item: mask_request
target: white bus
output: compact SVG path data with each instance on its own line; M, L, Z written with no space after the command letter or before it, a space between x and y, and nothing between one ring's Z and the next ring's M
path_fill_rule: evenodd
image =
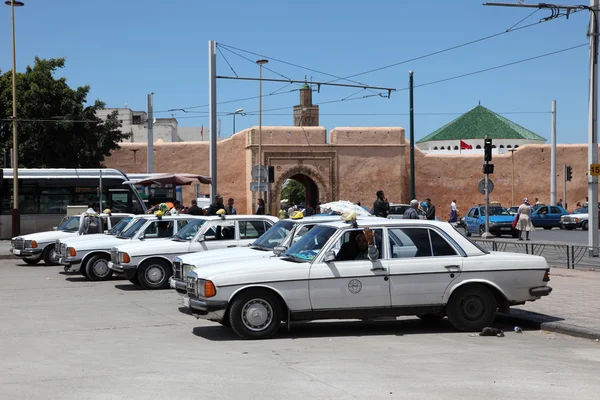
M135 185L135 181L149 176L152 174L132 174L136 177L129 177L118 169L27 169L19 169L19 208L21 216L21 234L52 230L60 222L67 212L67 205L86 205L92 200L102 199L100 211L109 208L112 212L140 214L146 212L146 207ZM6 167L3 171L3 177L0 187L0 200L2 205L0 216L0 239L8 239L12 238L13 182L13 170Z

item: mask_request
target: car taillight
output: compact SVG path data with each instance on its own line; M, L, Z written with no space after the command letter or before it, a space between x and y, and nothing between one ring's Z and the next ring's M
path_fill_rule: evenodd
M545 272L543 279L543 282L549 282L550 280L550 271L548 268Z

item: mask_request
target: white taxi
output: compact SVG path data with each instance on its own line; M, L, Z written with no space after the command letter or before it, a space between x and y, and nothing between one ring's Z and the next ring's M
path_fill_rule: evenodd
M110 269L139 284L146 289L162 289L169 287L169 279L172 275L173 269L172 261L174 257L189 253L242 246L246 246L259 237L279 220L274 217L263 215L225 215L219 216L196 217L168 240L152 242L140 241L116 246L111 249L111 261L108 265Z
M277 332L282 321L289 325L292 321L414 315L427 320L439 320L446 316L456 329L464 331L478 331L492 323L497 310L508 312L510 306L522 304L550 294L548 265L543 257L512 253L487 252L463 236L447 222L366 218L353 222L330 222L317 225L278 258L228 262L187 272L187 295L183 297L182 312L230 326L240 337L250 339L268 338Z
M80 215L71 216L65 217L61 223L52 231L39 232L12 238L11 243L11 253L15 256L21 258L25 263L34 265L43 260L46 265L59 265L59 256L55 246L56 240L69 237L77 237ZM122 219L133 214L118 213L106 214L100 214L103 230L106 231L110 230Z

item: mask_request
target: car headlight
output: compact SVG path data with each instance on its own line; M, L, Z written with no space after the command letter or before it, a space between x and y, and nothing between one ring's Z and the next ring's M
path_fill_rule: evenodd
M125 252L119 252L119 261L122 263L129 263L131 260L130 256Z
M32 244L32 240L25 240L24 243L24 248L31 248Z
M183 264L182 269L182 276L186 276L188 272L195 271L196 267L194 265L188 264Z
M575 218L575 220L574 218L575 222L579 222L579 218Z

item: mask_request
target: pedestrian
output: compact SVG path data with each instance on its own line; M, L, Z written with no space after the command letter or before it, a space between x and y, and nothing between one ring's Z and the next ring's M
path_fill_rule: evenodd
M89 234L102 233L102 225L100 217L94 208L95 204L91 202L88 206L88 208L85 212L81 214L80 218L79 223L78 235L85 235Z
M169 214L172 215L177 215L181 212L180 211L182 208L181 202L179 200L175 200L173 203L173 207L170 209Z
M450 207L450 215L449 222L457 222L458 216L458 212L459 210L457 209L456 200L452 200Z
M215 197L214 203L210 205L206 213L207 216L212 216L217 215L217 211L218 211L225 208L224 204L223 203L223 199L221 195L217 194Z
M286 211L284 206L281 206L281 208L278 214L278 218L281 220L288 218L288 212Z
M540 205L541 204L538 198L535 198L535 205Z
M588 207L588 201L589 203L588 198L588 196L586 196L585 203L584 201L583 207Z
M563 207L563 202L562 198L560 199L559 200L556 205L560 207Z
M311 216L315 214L315 211L313 207L309 204L307 204L305 211L305 216Z
M410 201L410 207L405 211L403 215L403 219L419 219L417 211L419 204L418 200L414 199Z
M431 199L426 197L425 202L427 206L426 209L426 219L429 220L435 220L435 206L431 203Z
M197 205L197 199L196 201L195 199L191 201L192 206L191 207L187 209L187 214L194 215L204 215L204 213L202 209Z
M389 203L386 198L383 190L376 191L376 200L374 203L373 208L371 214L372 214L378 217L387 218L389 211Z
M288 217L291 218L295 213L296 210L297 212L297 207L294 202L291 202L287 212L288 212Z
M530 216L531 216L531 207L529 202L527 198L524 198L523 203L519 206L518 213L518 220L516 225L516 229L519 230L519 235L518 240L523 240L522 236L522 232L525 231L526 235L526 240L530 240L529 235L530 231L534 229Z
M265 215L265 203L263 199L261 198L259 198L257 202L258 202L258 205L255 214L258 215Z
M237 210L234 207L234 199L229 197L227 205L225 206L225 210L227 215L235 215L237 214Z

